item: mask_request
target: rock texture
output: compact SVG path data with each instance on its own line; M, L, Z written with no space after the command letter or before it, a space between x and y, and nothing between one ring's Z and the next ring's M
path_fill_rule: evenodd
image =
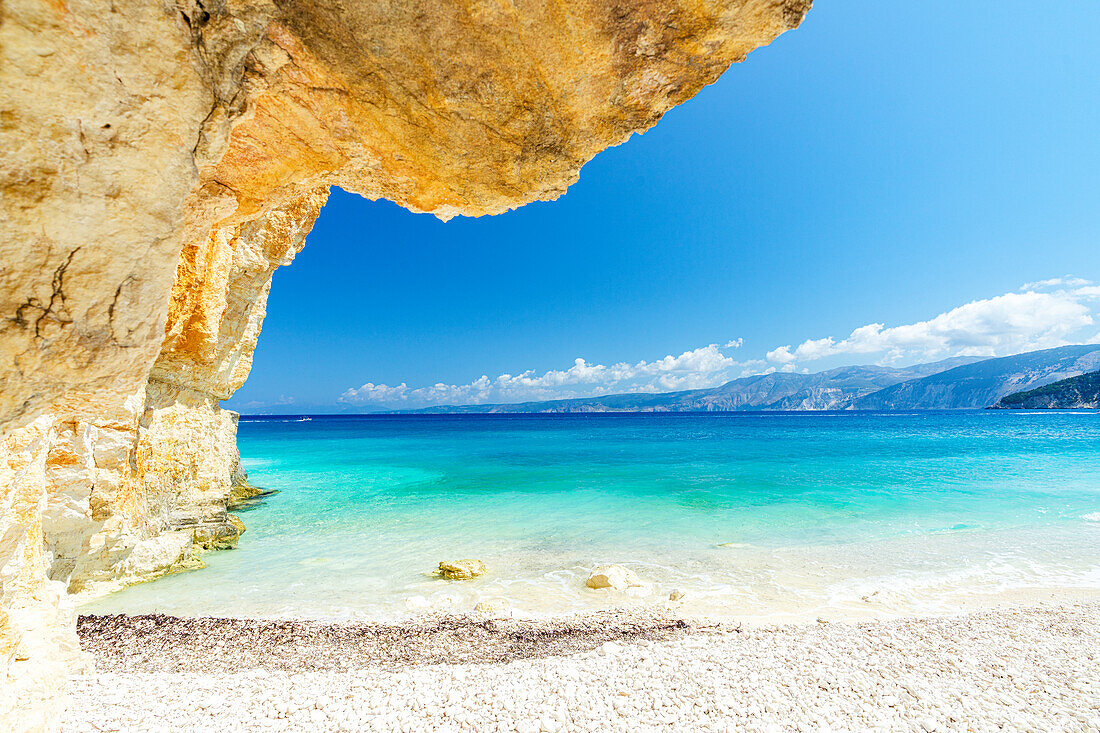
M639 577L631 570L619 564L613 564L598 567L591 572L586 582L587 587L594 589L603 589L608 588L621 591L634 587L641 587L643 584Z
M810 0L647 0L628 4L603 0L412 0L402 3L253 0L5 0L0 9L0 348L0 706L5 730L37 730L56 726L61 672L80 664L67 592L101 590L194 563L194 545L231 546L242 526L226 513L227 500L241 479L235 445L235 418L218 407L247 376L272 272L298 252L332 185L439 216L491 214L561 194L592 155L646 129L750 52L801 21Z
M482 561L475 559L464 559L455 561L440 561L438 571L441 577L448 580L469 580L483 575L488 571L485 565Z

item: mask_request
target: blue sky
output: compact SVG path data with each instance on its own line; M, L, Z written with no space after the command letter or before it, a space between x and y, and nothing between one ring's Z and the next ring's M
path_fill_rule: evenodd
M363 411L440 402L499 401L700 386L767 369L819 370L843 363L908 363L963 353L999 354L1100 337L1100 210L1100 2L891 2L821 0L801 26L750 57L646 133L597 156L563 198L495 217L441 221L335 191L296 262L276 274L251 378L226 406L246 412Z

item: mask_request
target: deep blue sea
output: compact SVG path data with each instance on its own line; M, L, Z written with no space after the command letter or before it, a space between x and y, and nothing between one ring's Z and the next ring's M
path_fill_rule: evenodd
M86 611L388 619L431 611L466 612L483 600L520 615L556 614L610 607L665 605L672 589L685 593L682 612L759 619L880 616L946 611L1000 601L1100 594L1100 412L967 411L904 413L794 413L394 416L241 418L238 444L252 484L280 492L240 515L248 527L236 550L207 555L208 568L136 586L84 606ZM592 568L603 563L625 563L648 583L628 593L589 590L583 582ZM430 576L440 559L483 559L491 572L475 581L451 582Z

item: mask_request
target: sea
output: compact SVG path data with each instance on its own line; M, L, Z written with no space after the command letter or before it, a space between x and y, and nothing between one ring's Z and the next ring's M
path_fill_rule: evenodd
M950 613L1009 602L1039 603L1100 596L1100 412L961 411L886 413L846 412L626 413L241 417L237 442L252 485L274 492L239 515L247 526L237 549L207 554L205 569L172 575L84 603L81 612L396 621L428 613L471 614L478 604L521 618L612 609L674 609L682 615L765 623ZM584 582L593 568L614 562L632 569L645 584L625 591L589 589ZM440 560L482 559L489 571L473 581L447 581L433 574Z

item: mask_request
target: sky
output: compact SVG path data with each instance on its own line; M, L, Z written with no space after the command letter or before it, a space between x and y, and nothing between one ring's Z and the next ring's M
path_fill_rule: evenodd
M596 156L565 196L494 217L437 219L335 190L294 264L276 272L251 377L225 407L247 413L362 412L446 403L498 402L705 387L768 370L815 371L853 363L908 364L962 354L1003 355L1068 343L1100 341L1100 8L1095 0L1043 4L1003 1L894 3L866 0L821 0L800 27L755 52L652 129Z

